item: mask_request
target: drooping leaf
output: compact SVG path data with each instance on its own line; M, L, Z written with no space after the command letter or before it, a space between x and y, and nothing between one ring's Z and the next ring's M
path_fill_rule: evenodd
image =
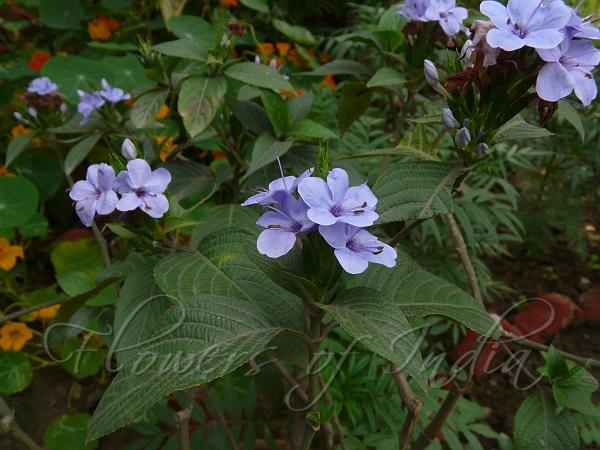
M342 328L354 338L372 351L394 363L416 379L421 387L426 391L427 381L416 337L397 302L375 290L370 288L357 287L344 292L341 297L329 304L318 305L332 315Z
M69 176L78 165L85 160L85 159L102 136L102 133L94 133L84 138L69 150L64 162L65 175Z
M351 60L338 59L320 66L311 72L304 73L307 75L323 76L331 74L334 75L355 75L359 76L370 75L371 71L368 67L361 63Z
M585 131L582 120L580 115L577 111L571 104L568 100L564 99L559 101L559 107L557 113L557 115L560 119L565 120L571 124L579 134L583 143L585 139Z
M436 315L445 317L460 323L482 335L498 336L497 324L473 297L456 286L432 274L421 267L408 255L399 250L395 268L391 269L378 265L373 265L363 274L349 278L348 282L349 286L363 286L378 290L391 299L408 319Z
M311 46L316 44L316 40L312 34L309 30L303 27L297 25L293 25L279 19L273 19L273 25L275 28L277 30L287 37L292 41L300 44L307 45Z
M342 135L349 128L352 123L361 117L365 113L369 106L373 93L371 89L367 88L365 84L360 82L347 82L342 85L340 100L338 106L338 117L340 129Z
M168 96L168 91L164 90L155 90L144 94L138 98L137 98L130 111L130 115L131 121L136 128L143 128L155 123L155 115L159 112L161 107L165 102Z
M276 136L280 136L287 131L291 121L288 112L287 105L280 95L271 91L265 90L261 93L261 98L265 109L275 132Z
M271 123L264 107L254 101L244 100L239 100L228 97L226 99L227 104L235 116L244 127L256 133L261 133L271 129L272 127Z
M168 41L157 44L152 47L153 50L164 55L200 61L205 61L208 55L204 47L202 46L196 41L192 39L179 39L172 41Z
M337 135L331 130L313 121L308 119L304 119L297 123L293 128L290 133L292 136L296 136L304 138L325 140L332 139L336 139Z
M426 219L438 214L444 214L452 211L452 201L451 190L456 177L465 169L453 163L430 161L414 161L397 163L390 166L374 187L374 193L379 199L377 209L380 215L377 223L383 223L421 219Z
M289 139L282 141L277 139L269 132L264 132L256 139L252 154L252 159L247 173L251 174L255 172L259 169L275 161L279 157L283 156L293 145L293 141Z
M296 125L297 123L306 118L310 111L312 105L314 101L314 94L308 92L303 95L294 97L287 102L288 110L292 126Z
M178 106L178 110L183 119L184 125L191 137L193 137L205 130L211 123L222 103L227 87L225 79L221 77L215 78L193 77L186 80L183 84L179 95Z
M379 69L367 83L367 87L371 88L374 87L383 87L396 86L400 85L404 83L404 77L396 70L392 68L388 67L384 67Z
M555 404L552 398L547 395L540 389L525 399L514 418L514 450L572 450L579 449L579 434L574 420L570 412L565 410L559 414L555 414Z
M508 122L497 130L494 134L493 138L493 142L496 143L512 140L519 140L537 138L552 136L554 134L546 129L531 124L523 120L521 117L517 116L516 118Z
M257 64L250 62L242 62L228 67L225 71L225 75L231 78L253 86L266 88L276 90L287 90L294 93L294 88L280 73L268 66L263 64Z
M263 13L268 13L269 11L269 7L267 1L268 0L240 0L240 4L241 3L249 8L250 8Z
M15 138L9 143L6 153L6 159L4 165L6 167L10 166L10 165L27 147L31 141L33 135L29 134L24 134Z

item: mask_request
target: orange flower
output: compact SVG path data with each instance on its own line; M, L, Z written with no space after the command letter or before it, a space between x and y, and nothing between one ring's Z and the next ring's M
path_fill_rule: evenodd
M18 137L22 135L31 133L31 129L30 129L19 123L19 124L12 128L11 130L11 134L13 138L14 138Z
M122 102L122 104L129 108L131 108L133 106L134 100L133 98L129 98L129 99Z
M105 41L110 39L112 36L112 30L120 29L120 23L118 20L110 19L102 15L96 19L89 21L87 26L88 32L91 38L95 40Z
M330 55L325 53L320 53L319 56L319 61L321 64L325 64L332 61L333 59L334 58Z
M168 116L169 112L170 111L168 106L165 104L163 104L160 108L160 109L156 114L154 118L157 120L161 120Z
M8 271L14 268L16 264L17 258L23 259L24 255L23 248L17 245L10 245L9 241L4 238L0 238L0 268L6 271Z
M173 137L168 137L164 135L158 135L154 137L157 144L161 147L160 151L159 156L162 162L165 162L169 156L175 149L178 145L174 143Z
M282 57L285 57L288 53L291 47L289 43L282 42L278 42L277 44L276 42L276 47L279 53Z
M275 47L272 43L266 42L261 42L263 43L258 43L256 51L262 56L263 60L269 60L275 51Z
M10 350L19 351L25 346L26 342L33 338L33 333L26 324L22 323L11 322L9 321L0 328L0 347L4 350Z
M322 81L320 84L321 89L322 88L329 88L333 91L335 91L337 86L332 74L328 74Z
M282 91L282 93L286 98L290 99L297 96L302 96L304 95L302 91L300 89L296 88L295 87L295 92L293 93L287 90Z
M14 177L15 175L9 172L4 166L0 166L0 176L9 177Z
M27 64L30 69L37 72L41 71L43 67L50 59L50 54L44 51L35 50Z
M49 320L55 318L57 314L61 304L52 305L32 312L30 314L33 319L38 318L42 320Z
M234 7L232 8L238 7L238 0L219 0L220 6L223 7Z
M302 66L303 64L303 60L296 49L290 49L287 55L287 59L291 62L293 66Z

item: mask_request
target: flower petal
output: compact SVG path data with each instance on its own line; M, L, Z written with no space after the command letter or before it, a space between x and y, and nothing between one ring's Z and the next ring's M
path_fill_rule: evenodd
M507 22L509 19L508 13L506 7L497 1L483 1L480 5L480 9L481 13L488 17L494 24L498 28L507 30Z
M296 237L295 233L287 231L283 231L275 229L265 229L259 236L257 240L257 248L260 253L271 258L278 258L288 253L293 247L296 241Z
M580 72L573 72L572 74L575 81L574 89L577 96L581 101L584 106L588 106L595 99L597 95L597 86L595 80L591 74L591 78Z
M313 222L320 225L332 225L339 221L337 217L333 216L329 210L317 209L309 209L307 212L307 217Z
M544 100L554 102L569 95L573 90L574 81L568 71L559 63L547 63L539 72L536 84L536 91L539 97Z
M315 177L309 177L302 181L298 186L298 192L306 204L311 208L318 208L327 209L333 202L331 192L327 183L322 179Z
M96 212L101 215L105 215L109 214L113 212L119 200L117 194L111 190L101 193L96 204Z
M129 183L130 183L129 177L127 171L121 171L117 176L114 182L114 189L118 192L122 194L132 192L132 188Z
M369 261L374 263L381 264L389 268L393 268L396 264L397 252L390 246L382 242L378 241L378 244L383 248L382 252L377 254L373 254L363 253L363 257Z
M146 194L142 199L144 204L139 208L151 217L155 218L159 218L163 216L167 212L169 208L169 203L165 195L159 194Z
M365 271L368 266L368 262L358 254L348 249L335 249L334 253L338 261L342 267L345 271L351 274L359 274Z
M545 30L535 31L530 33L524 38L524 42L529 46L538 49L550 49L554 48L560 44L564 39L564 32L556 30L552 30L544 29Z
M347 243L352 234L356 232L356 228L350 226L344 223L339 222L335 224L330 226L319 226L319 232L328 244L335 249L342 249L346 248Z
M103 191L112 190L114 186L115 174L114 169L110 165L102 163L98 165L97 174L97 185L99 189Z
M129 179L129 185L135 189L141 187L149 178L152 172L150 166L145 160L141 159L135 159L127 162L127 171Z
M93 221L96 209L96 199L88 199L76 203L75 208L76 212L82 223L86 226L90 227Z
M77 201L81 201L92 197L96 199L98 194L95 188L87 180L82 180L75 183L69 193L69 197L73 200Z
M344 197L349 188L349 180L347 172L344 170L339 168L335 168L328 173L327 180L327 185L328 185L332 195L332 199L334 203L340 202Z
M360 214L349 213L338 216L338 221L346 223L358 227L367 227L373 225L379 216L375 211L371 210L364 210L364 212Z
M143 205L143 200L134 193L124 193L116 205L116 209L120 211L130 211L135 209Z
M489 46L493 48L501 48L507 51L513 51L522 48L526 44L524 40L520 38L511 32L499 29L492 29L488 31L486 36L486 40Z
M146 181L144 182L143 187L149 192L160 194L164 192L171 181L171 174L167 169L163 168L158 168L152 172Z
M279 229L291 230L293 224L292 220L288 217L281 213L277 211L268 211L261 216L256 223L256 224L265 228L269 228L271 226L275 225Z

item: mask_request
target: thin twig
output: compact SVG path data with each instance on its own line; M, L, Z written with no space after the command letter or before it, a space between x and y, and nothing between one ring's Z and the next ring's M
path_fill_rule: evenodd
M177 420L179 424L180 429L181 445L182 450L191 450L190 435L190 421L192 413L194 408L195 398L195 388L193 387L188 390L187 394L189 395L188 404L181 410L177 412Z
M424 450L436 439L446 420L452 411L456 403L460 398L467 388L461 389L454 384L449 391L440 408L432 420L422 432L414 444L411 450Z
M483 306L483 300L480 288L474 268L470 259L464 239L459 227L452 213L448 213L444 215L449 231L466 273L467 278L474 298Z
M15 418L14 412L5 401L3 397L0 396L0 432L11 434L31 450L42 450L40 446L31 439L19 426Z
M290 384L294 391L300 398L304 403L309 403L309 397L305 390L304 390L293 376L289 372L277 358L273 357L269 357L269 359L285 380Z
M550 347L540 343L518 336L503 329L503 335L511 339L511 342L514 342L524 347L540 351L546 352L550 350ZM561 355L567 359L571 360L580 364L586 368L600 368L600 361L592 358L588 358L580 356L557 349L556 349Z
M413 391L403 371L398 367L393 364L391 366L392 372L391 372L398 389L401 398L407 409L407 416L399 435L399 450L407 450L410 446L412 435L418 419L421 410L423 406L423 402Z
M66 303L67 301L71 300L71 297L65 298L57 299L35 305L30 307L24 308L15 312L5 315L0 317L0 324L26 314L28 314L50 306Z
M332 419L334 424L336 428L342 450L350 450L345 440L343 433L343 429L336 413L333 411L332 415ZM323 398L326 405L332 407L333 401L327 389L326 388L325 383L321 375L319 378L321 386L323 390Z
M220 407L217 401L215 401L212 395L210 388L206 386L202 386L200 389L207 403L215 413L218 421L222 423L224 427L227 439L232 450L238 450L238 447L229 427L226 419L223 412Z
M105 267L109 267L111 264L110 255L107 242L95 222L96 221L92 221L92 228L95 238L99 245L101 249L102 254L105 266Z

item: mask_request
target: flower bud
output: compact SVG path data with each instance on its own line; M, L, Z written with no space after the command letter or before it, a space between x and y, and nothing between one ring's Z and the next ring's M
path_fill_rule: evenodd
M487 144L482 142L483 143L479 143L476 147L476 153L477 157L481 158L486 156L489 152L489 147Z
M456 128L459 126L459 123L455 118L453 114L451 109L445 107L442 111L441 119L444 126L448 130Z
M28 111L29 115L33 118L36 119L37 117L37 112L34 108L30 107L29 106Z
M430 60L426 59L424 61L424 73L425 79L428 84L433 87L437 86L440 80L438 71L434 64Z
M29 124L30 122L26 119L25 118L22 113L18 112L13 112L13 114L16 120L20 122L25 124Z
M121 148L121 153L123 157L127 160L131 160L136 159L137 155L137 150L135 146L132 141L128 138L126 138L123 142Z
M61 103L59 110L62 114L66 114L68 111L68 107L66 103Z
M471 136L469 131L468 128L464 127L460 129L459 129L455 136L455 143L458 147L463 148L467 147L470 144L471 140Z

